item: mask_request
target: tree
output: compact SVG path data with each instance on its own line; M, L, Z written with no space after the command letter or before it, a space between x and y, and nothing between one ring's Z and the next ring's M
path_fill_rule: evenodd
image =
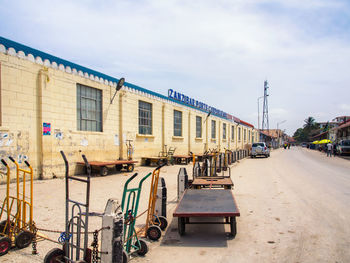
M315 119L314 118L310 116L311 117L309 117L303 121L305 122L305 123L303 127L305 127L303 128L309 130L313 129L316 125Z
M316 132L319 127L314 118L311 116L304 120L305 124L304 123L303 128L300 128L296 130L293 136L297 142L303 142L310 141L311 139L312 134Z

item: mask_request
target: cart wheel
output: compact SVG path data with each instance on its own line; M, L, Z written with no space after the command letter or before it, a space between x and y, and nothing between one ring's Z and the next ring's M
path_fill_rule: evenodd
M122 254L123 252L122 257L122 263L127 263L128 261L128 255L126 251L124 249L123 251Z
M63 250L58 248L53 248L55 249L51 249L46 255L44 259L44 263L58 263L65 262L64 257L65 254Z
M115 165L116 172L117 170L118 172L122 170L122 165Z
M137 250L137 254L141 256L143 256L147 254L148 250L148 246L146 242L147 241L145 241L141 239L135 242L135 246L139 246L140 244L140 248Z
M180 236L183 236L185 233L185 218L181 217L179 217L178 220L178 232Z
M0 240L0 256L2 256L8 253L8 252L11 247L11 239L7 237L1 237Z
M25 231L21 231L20 233L16 235L15 239L15 243L16 247L20 249L28 247L31 244L33 236L32 233Z
M108 168L105 166L104 166L100 168L100 174L101 176L105 176L108 175Z
M155 241L159 240L159 239L161 236L161 228L159 226L154 225L150 226L147 230L147 237L151 240Z
M163 232L167 227L168 225L168 223L167 219L163 216L158 216L158 218L157 216L155 220L159 225L159 226Z
M129 172L133 172L134 168L134 165L133 164L129 164L127 167L127 171Z
M234 217L230 217L230 222L231 234L233 238L236 236L237 232L236 222L236 218Z

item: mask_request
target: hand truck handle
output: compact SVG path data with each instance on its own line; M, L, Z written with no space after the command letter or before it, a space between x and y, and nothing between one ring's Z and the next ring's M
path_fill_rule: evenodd
M164 163L160 165L154 170L156 171L160 169L166 165L166 163Z
M27 166L30 167L30 165L28 161L26 160L24 161Z
M13 162L16 163L16 162L13 157L9 156L8 158Z
M2 162L4 166L7 166L7 164L5 160L3 159L1 159L1 163Z
M85 155L83 153L82 157L84 161L85 165L87 169L88 175L91 175L91 167Z

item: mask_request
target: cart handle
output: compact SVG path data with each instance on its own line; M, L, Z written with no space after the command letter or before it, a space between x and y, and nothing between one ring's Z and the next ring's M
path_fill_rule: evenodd
M13 162L16 163L16 162L12 156L7 157Z
M166 163L164 163L160 165L154 170L156 171L160 169L166 165Z
M27 166L30 167L30 165L28 161L26 160L24 161Z
M88 161L87 160L86 156L83 154L82 157L87 168L87 171L90 176L91 173L91 167Z
M5 160L3 159L1 159L1 163L2 162L4 166L7 166L7 164Z

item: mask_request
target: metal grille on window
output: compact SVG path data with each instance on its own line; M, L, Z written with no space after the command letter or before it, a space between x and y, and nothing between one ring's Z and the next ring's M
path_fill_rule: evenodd
M153 104L142 101L139 101L139 134L152 134L152 105Z
M212 121L212 132L211 130L212 139L215 139L216 137L216 123L213 119Z
M174 136L182 136L182 112L174 110Z
M202 118L198 116L196 116L196 138L201 138L202 136Z
M77 84L77 129L84 131L102 131L102 91L98 89L93 88L79 84Z

